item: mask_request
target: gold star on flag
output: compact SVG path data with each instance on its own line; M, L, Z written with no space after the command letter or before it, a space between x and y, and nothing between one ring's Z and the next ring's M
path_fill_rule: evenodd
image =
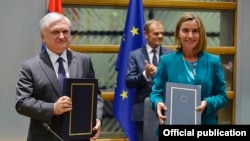
M123 91L120 95L124 101L125 98L128 98L127 93L128 95L128 92L123 90Z
M133 36L138 35L138 31L139 29L134 27L133 25L133 29L129 32L131 32Z

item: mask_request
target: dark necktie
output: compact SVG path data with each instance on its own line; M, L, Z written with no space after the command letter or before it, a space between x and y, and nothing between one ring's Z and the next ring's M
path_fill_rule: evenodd
M63 64L63 58L59 57L57 61L59 63L58 70L58 80L61 87L63 90L63 81L66 76L66 74Z
M153 53L153 57L152 62L154 66L157 66L158 64L157 57L156 56L157 50L153 49L152 51Z

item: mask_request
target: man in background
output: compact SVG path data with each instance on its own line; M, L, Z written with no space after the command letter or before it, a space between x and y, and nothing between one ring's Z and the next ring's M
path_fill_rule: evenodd
M164 33L164 29L163 25L160 21L156 20L150 20L145 23L144 28L144 35L146 39L147 42L145 46L143 47L130 52L129 56L129 60L127 73L126 78L126 86L131 89L134 88L136 89L135 97L132 111L132 115L131 119L135 121L139 136L139 141L143 141L143 135L144 103L145 98L148 97L151 92L151 88L153 83L153 79L155 74L157 70L157 65L160 60L160 56L167 53L171 52L171 51L161 46L163 39Z

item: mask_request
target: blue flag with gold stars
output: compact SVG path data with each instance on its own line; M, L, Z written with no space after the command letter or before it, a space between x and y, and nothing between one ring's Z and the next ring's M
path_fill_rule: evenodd
M137 141L138 137L134 121L131 120L131 114L134 97L134 89L128 89L125 84L125 81L128 64L128 60L129 52L136 49L144 46L145 45L144 30L143 31L144 25L144 18L143 5L142 0L130 0L128 7L127 15L121 43L116 63L117 79L113 104L113 113L123 130L129 141Z

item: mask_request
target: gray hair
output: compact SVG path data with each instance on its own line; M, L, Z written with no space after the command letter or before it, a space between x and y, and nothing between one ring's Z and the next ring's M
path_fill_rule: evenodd
M40 32L43 32L43 30L51 25L51 24L56 22L60 20L65 20L68 24L70 28L70 30L72 25L70 20L65 16L59 13L53 12L51 12L47 14L40 20L39 26L40 28Z

